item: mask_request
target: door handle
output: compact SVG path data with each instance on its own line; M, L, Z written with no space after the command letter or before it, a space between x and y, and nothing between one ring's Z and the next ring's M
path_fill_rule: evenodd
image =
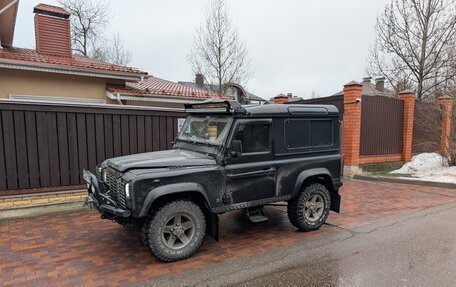
M265 170L264 169L264 173L268 175L274 175L276 172L276 168L273 167Z

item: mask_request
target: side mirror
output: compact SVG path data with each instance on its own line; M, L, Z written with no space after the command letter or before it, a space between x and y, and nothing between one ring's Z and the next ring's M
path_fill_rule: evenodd
M233 140L231 143L231 151L230 153L231 157L238 157L238 158L242 157L242 142L239 140Z

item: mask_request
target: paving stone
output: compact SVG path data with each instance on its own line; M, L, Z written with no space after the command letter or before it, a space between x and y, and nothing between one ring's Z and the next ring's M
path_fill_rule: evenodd
M355 181L346 181L341 191L342 197L341 214L331 213L328 220L329 225L324 225L320 230L312 232L298 232L288 221L285 207L267 207L266 209L271 221L254 224L249 222L243 213L239 211L224 214L220 216L220 243L207 237L200 249L193 257L179 262L164 264L155 259L142 244L138 232L124 229L118 224L100 219L98 212L79 212L20 219L0 221L0 286L53 286L58 283L58 286L127 286L144 283L159 277L207 267L222 262L231 261L311 239L319 238L338 231L332 224L345 228L357 228L385 218L391 218L453 201L456 201L456 191L449 189L377 182Z

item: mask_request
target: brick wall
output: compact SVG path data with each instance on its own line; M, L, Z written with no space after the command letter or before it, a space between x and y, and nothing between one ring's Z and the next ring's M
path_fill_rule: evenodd
M360 143L361 121L361 102L356 101L362 98L362 85L353 81L344 86L344 114L343 137L343 146L344 164L349 167L358 165L360 158Z
M0 197L0 211L5 210L22 208L31 207L44 206L65 203L70 203L81 202L81 204L84 202L87 196L87 191L70 191L68 192L58 192L39 195L29 195L7 196Z
M344 115L343 138L343 150L345 169L345 174L349 176L359 172L359 164L381 163L405 161L410 161L412 157L413 131L414 126L415 100L416 97L414 92L409 90L404 91L399 94L399 99L403 101L404 105L403 120L403 146L401 154L379 155L360 156L361 134L360 136L361 117L363 106L362 102L357 102L357 98L362 99L362 85L354 81L344 85ZM438 100L442 110L442 117L443 123L441 141L442 151L448 150L450 144L452 128L452 111L454 102L452 98L445 97Z
M412 157L413 130L414 122L414 118L415 100L416 96L413 91L407 90L400 93L399 98L404 101L404 119L403 126L404 124L403 131L403 148L402 161L410 161Z
M450 142L452 135L452 119L453 99L452 99L448 97L443 97L439 99L439 103L441 107L442 111L442 119L441 142L441 148L443 152L448 153L450 146Z

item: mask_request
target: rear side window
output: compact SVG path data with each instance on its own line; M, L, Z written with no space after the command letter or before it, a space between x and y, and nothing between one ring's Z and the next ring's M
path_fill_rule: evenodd
M289 120L285 121L285 144L287 149L298 149L313 148L331 146L334 144L334 133L332 119L306 119L304 120Z

